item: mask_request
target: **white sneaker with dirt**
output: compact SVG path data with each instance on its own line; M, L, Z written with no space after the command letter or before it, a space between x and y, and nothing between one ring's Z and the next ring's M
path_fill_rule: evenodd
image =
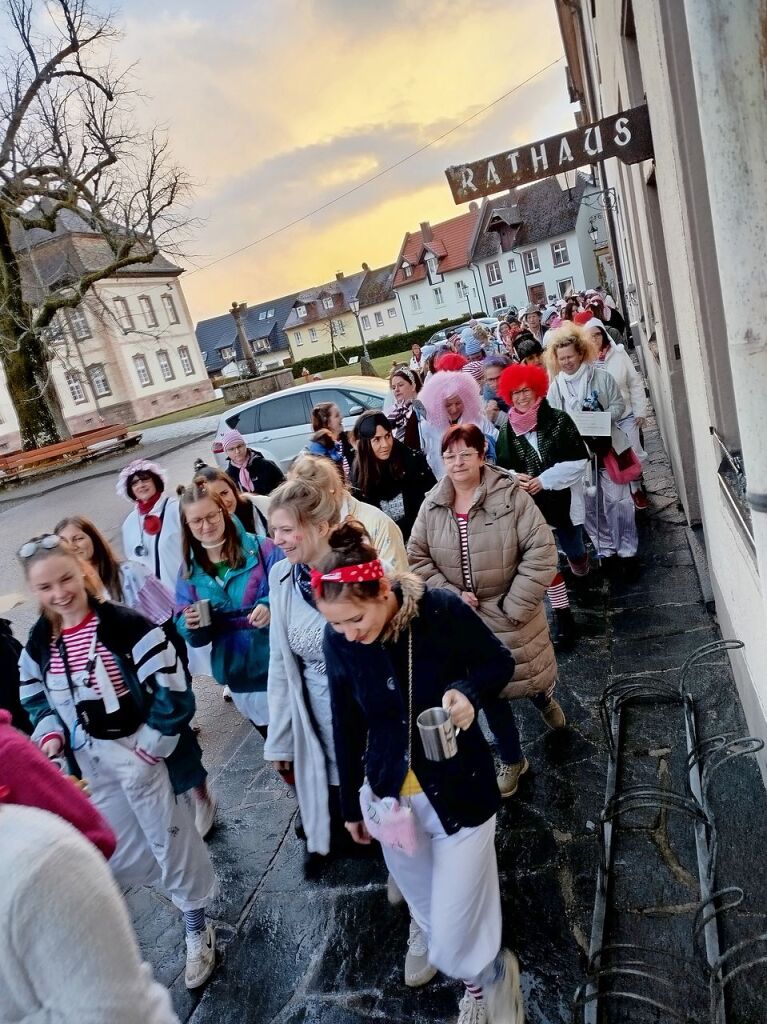
M231 690L228 685L225 685L223 689L222 697L224 701L231 704L233 700Z
M487 1008L487 1017L489 1024L525 1024L524 1006L520 981L520 970L516 956L507 949L502 949L499 955L500 969L496 978L492 983L484 986L484 997Z
M484 1001L478 1001L466 990L459 1005L459 1013L457 1024L487 1024L488 1020L487 1012Z
M433 978L438 970L428 962L428 947L426 937L417 923L411 917L408 944L408 949L405 960L404 979L407 987L419 987L425 985Z
M198 832L203 839L207 838L213 827L218 804L216 799L209 793L202 799L195 799L195 825Z
M199 987L207 981L213 972L215 965L215 930L212 925L208 924L205 930L186 935L187 954L186 958L185 981L186 987L191 990Z
M529 764L526 758L521 759L523 760L510 764L501 763L497 776L497 782L502 798L507 798L513 796L517 791L519 783L519 779L528 771Z

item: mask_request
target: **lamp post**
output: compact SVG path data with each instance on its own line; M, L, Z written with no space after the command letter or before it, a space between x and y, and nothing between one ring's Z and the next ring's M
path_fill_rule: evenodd
M459 282L463 295L466 300L470 319L471 319L472 315L471 303L469 295L469 287L463 280Z
M362 361L362 371L363 375L376 376L376 375L371 363L366 341L362 331L359 317L360 303L358 297L354 297L349 300L349 307L355 318L359 335L362 345L363 352Z
M588 233L593 245L596 245L598 237L598 226L596 225L594 217L591 217L589 222Z

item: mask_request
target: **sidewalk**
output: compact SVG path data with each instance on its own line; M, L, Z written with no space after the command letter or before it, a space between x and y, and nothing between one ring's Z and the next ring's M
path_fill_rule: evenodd
M222 803L220 823L210 843L223 891L212 912L218 923L222 965L201 996L190 996L183 987L184 948L179 917L165 898L142 890L128 896L143 949L161 981L170 986L180 1018L193 1023L360 1024L372 1020L418 1024L455 1020L460 986L439 976L422 990L409 990L401 983L408 924L406 911L388 906L385 893L386 874L381 859L334 862L319 883L303 881L301 847L291 830L295 804L271 769L263 765L261 738L244 725L211 774ZM571 997L584 980L597 868L597 825L604 801L607 755L598 715L598 699L608 681L627 674L659 672L672 676L692 650L719 635L715 618L706 610L664 451L651 420L646 433L651 510L640 526L641 577L631 587L601 580L586 603L574 609L584 634L575 651L560 658L559 696L570 726L563 734L548 734L528 701L515 704L531 769L498 816L497 842L504 906L504 941L520 954L528 1024L563 1024L574 1020ZM613 941L643 941L680 952L689 945L691 915L698 897L694 852L687 826L660 815L651 832L628 831L616 862L616 904L609 919ZM767 905L764 854L767 843L767 797L754 761L741 758L718 773L712 799L719 827L720 859L719 885L742 885L748 897L728 931L730 939L765 926ZM684 731L665 711L632 732L626 776L672 781L684 759ZM701 736L745 728L733 681L725 661L695 672ZM737 992L737 1023L762 1020L767 973L748 978Z

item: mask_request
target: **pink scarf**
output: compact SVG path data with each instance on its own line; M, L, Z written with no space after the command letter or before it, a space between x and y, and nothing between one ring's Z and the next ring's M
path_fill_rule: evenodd
M535 429L537 425L537 417L539 408L544 398L540 396L529 409L523 413L516 411L512 405L508 410L508 420L516 436L521 436Z
M249 459L246 459L245 464L239 467L239 477L240 487L243 492L253 493L255 489L248 467Z

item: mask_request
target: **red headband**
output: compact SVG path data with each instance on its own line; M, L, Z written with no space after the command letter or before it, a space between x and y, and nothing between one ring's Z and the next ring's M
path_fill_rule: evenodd
M358 583L379 580L385 575L383 566L379 558L369 562L347 566L343 566L325 573L312 569L310 575L312 588L318 596L322 598L322 582L349 583Z

